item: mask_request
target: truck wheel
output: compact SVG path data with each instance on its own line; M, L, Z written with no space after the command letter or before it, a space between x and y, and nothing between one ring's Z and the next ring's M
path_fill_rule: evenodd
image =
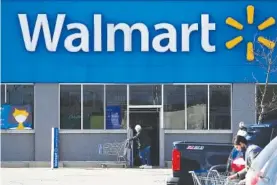
M169 185L179 185L179 178L174 177L170 177L168 178L167 179L166 184Z

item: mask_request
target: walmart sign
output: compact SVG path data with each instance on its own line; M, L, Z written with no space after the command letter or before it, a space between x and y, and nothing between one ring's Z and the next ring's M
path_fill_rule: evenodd
M2 5L2 81L14 83L24 82L33 83L54 83L58 82L73 83L208 83L245 83L258 81L263 82L266 74L256 61L253 53L256 43L268 49L276 48L274 41L277 37L276 13L277 0L264 0L251 1L245 0L229 1L207 0L204 5L202 1L162 1L150 0L146 2L129 0L121 1L106 1L90 0L78 1L48 0L44 1L36 0L3 0ZM277 76L272 75L271 82L277 82ZM258 43L253 42L255 37Z
M201 23L183 24L180 25L181 31L180 39L177 35L176 29L173 24L165 23L159 23L152 26L155 31L162 30L166 30L166 33L156 34L151 41L149 37L149 28L143 23L136 23L132 25L129 25L125 23L107 23L105 26L107 34L106 38L107 42L107 52L113 52L116 50L115 41L115 33L118 31L122 31L124 35L124 52L132 52L132 35L133 31L137 31L140 33L141 41L140 51L145 52L149 52L149 47L153 47L156 52L178 52L176 51L186 52L190 52L190 36L192 32L201 32L201 47L206 52L216 52L216 46L210 44L209 33L216 29L216 23L209 23L209 14L201 14ZM49 22L46 14L38 14L32 36L31 35L30 27L28 23L27 14L18 14L18 16L26 50L32 52L36 51L39 36L41 31L43 33L45 44L48 51L55 52L57 51L57 47L59 42L63 42L65 49L70 52L91 52L89 51L99 52L103 51L102 42L103 42L102 37L106 37L102 32L103 23L101 14L93 14L93 31L90 35L93 35L93 43L94 47L90 49L90 44L89 31L87 26L79 22L75 22L65 25L66 14L58 14L55 22L55 26L53 34L50 33ZM67 30L76 30L77 33L71 34L61 41L61 34L63 27ZM72 45L75 39L80 39L80 43L76 46ZM177 40L181 39L181 47L177 48ZM166 39L168 40L166 45L162 46L161 41Z
M150 41L148 27L143 23L136 23L132 25L129 25L125 23L107 23L105 27L107 34L107 52L115 52L115 33L118 31L122 31L124 35L124 52L132 52L132 32L137 31L140 33L141 43L140 51L145 52L149 52L149 45L151 45L156 52L178 52L176 51L186 52L190 52L190 36L192 32L201 32L201 47L206 52L216 52L216 46L210 44L210 31L216 31L216 23L209 23L209 14L201 14L201 23L183 24L180 25L181 30L180 39L177 35L177 31L174 25L167 23L161 23L153 25L154 31L163 30L167 31L164 33L158 34ZM55 52L57 49L63 27L66 27L67 30L77 30L78 33L73 33L66 37L63 43L67 51L72 52L88 52L92 50L95 52L103 52L102 43L102 38L104 35L102 32L103 23L102 22L102 14L94 14L93 19L93 36L94 48L90 49L89 31L86 25L77 22L64 25L66 14L58 14L55 24L54 32L51 36L47 15L45 14L38 14L35 25L32 37L30 35L30 28L26 14L18 14L18 16L26 50L34 53L36 49L40 32L43 32L45 44L48 51ZM270 17L257 26L260 31L272 26L275 25L275 18ZM226 24L239 30L243 30L243 25L231 17L226 18ZM253 24L255 9L253 5L248 5L246 9L247 11L247 18L248 24ZM242 36L238 36L227 42L226 43L226 48L231 49L241 42L244 38ZM257 39L260 43L270 49L275 48L275 42L269 40L261 36ZM252 42L248 42L247 49L247 61L254 61L254 49ZM77 39L81 40L78 46L74 46L73 42ZM181 47L177 48L177 40L181 39ZM167 44L163 46L160 42L167 39Z

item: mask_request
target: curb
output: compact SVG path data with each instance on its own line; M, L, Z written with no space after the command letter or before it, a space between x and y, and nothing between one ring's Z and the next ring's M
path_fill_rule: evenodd
M120 163L112 161L60 161L59 164L59 168L99 168L103 167L112 168L123 168L125 167L124 163ZM1 161L1 168L50 168L51 166L51 162L47 161Z
M121 163L114 161L60 161L59 164L59 168L104 168L126 168L126 164L125 163ZM1 161L0 166L1 164L1 168L50 168L51 166L51 162L47 161ZM166 161L165 164L165 168L171 168L172 162L170 161Z

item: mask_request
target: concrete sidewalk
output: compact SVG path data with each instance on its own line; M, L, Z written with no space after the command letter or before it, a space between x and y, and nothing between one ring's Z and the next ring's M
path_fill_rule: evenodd
M1 185L131 185L165 185L165 180L171 173L171 169L106 169L93 168L87 169L63 168L53 170L46 168L1 168Z

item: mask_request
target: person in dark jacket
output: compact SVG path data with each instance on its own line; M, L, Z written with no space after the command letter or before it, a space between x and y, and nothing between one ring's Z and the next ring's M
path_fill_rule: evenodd
M136 135L128 140L130 141L135 140L137 143L137 148L139 151L139 156L142 164L141 168L151 168L150 150L151 146L150 145L150 139L146 132L142 129L140 125L136 125L135 127L136 133Z
M229 179L244 179L247 172L251 165L253 161L258 155L261 151L262 149L258 146L253 144L249 145L245 137L238 135L237 135L234 140L234 147L239 151L246 150L245 155L245 168L239 172L233 175L229 176ZM238 184L245 184L245 181L243 180Z

